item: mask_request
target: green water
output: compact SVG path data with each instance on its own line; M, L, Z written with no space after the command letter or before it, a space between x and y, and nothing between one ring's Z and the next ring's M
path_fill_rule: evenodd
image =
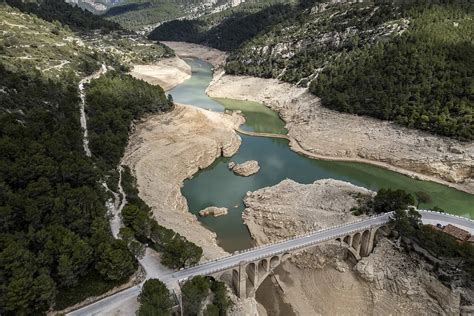
M249 247L251 241L246 226L242 224L241 213L244 207L242 201L247 191L253 191L263 187L275 185L284 179L289 178L301 183L311 183L318 179L331 178L345 181L374 190L381 188L400 188L410 192L425 191L432 197L432 203L419 206L426 209L436 205L454 214L474 218L474 196L436 183L416 180L400 174L367 164L343 162L334 162L310 159L297 154L289 149L287 140L246 136L242 135L242 144L237 154L230 158L219 158L212 165L185 182L182 191L188 202L190 211L196 214L200 210L209 206L228 207L229 215L213 218L199 218L202 223L217 233L219 242L224 249L232 251ZM176 101L222 112L226 109L241 110L246 118L246 124L241 128L252 131L274 133L285 133L284 124L275 113L259 103L224 99L212 100L206 96L205 90L212 77L212 72L209 64L196 60L188 60L193 70L193 76L170 92ZM241 177L228 170L227 164L230 160L240 163L249 160L257 160L261 167L259 173L249 177Z

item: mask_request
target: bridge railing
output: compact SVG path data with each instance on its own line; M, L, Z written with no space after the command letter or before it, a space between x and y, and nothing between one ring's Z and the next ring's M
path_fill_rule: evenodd
M350 226L359 223L376 219L382 217L387 217L387 221L383 222L385 223L389 221L390 215L393 213L383 213L367 218L357 220L333 226L315 230L309 231L303 234L291 236L282 240L275 241L250 248L238 251L228 255L213 259L208 260L191 266L188 268L193 268L203 266L213 262L219 261L233 256L246 253L271 246L279 244L283 244L286 242L297 239L311 236L315 234L324 232L330 230L336 229L341 227ZM375 225L369 225L363 228L359 228L355 230L350 232L346 232L340 236L339 235L335 235L328 238L330 240L356 232L367 229ZM289 250L283 250L276 253L279 254ZM311 244L322 242L320 240L315 242L311 242ZM228 268L224 269L220 269L216 272L229 269ZM307 247L307 246L300 247L296 247L296 249ZM383 224L378 224L374 226L382 225Z
M422 213L425 212L430 213L434 213L449 217L455 217L460 219L469 221L473 223L474 223L474 220L469 218L454 214L444 212L440 212L429 210L422 210L418 209L417 211Z
M237 255L246 253L279 244L283 244L289 241L301 238L302 239L323 232L364 222L369 222L377 218L386 217L386 220L380 223L375 224L371 224L338 234L333 235L320 239L312 240L305 243L290 247L283 250L279 250L271 253L256 257L251 260L246 260L243 262L247 263L265 258L269 256L273 256L290 251L304 248L323 242L352 234L386 224L390 219L394 212L387 212L366 218L344 223L329 227L309 231L303 234L291 236L282 240L275 241L232 253L221 257L209 260L203 262L189 267L190 268L194 268L207 265L207 264L225 259ZM457 215L427 210L417 210L420 212L434 213L449 217L454 217L469 221L474 223L474 221L470 219ZM223 266L216 269L212 269L213 272L205 272L209 274L227 270L235 266L235 263L229 265Z

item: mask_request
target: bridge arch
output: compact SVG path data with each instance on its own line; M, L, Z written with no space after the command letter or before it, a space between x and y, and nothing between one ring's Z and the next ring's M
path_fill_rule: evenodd
M371 243L370 238L371 232L368 230L366 230L362 233L361 238L361 243L360 254L362 257L368 255L371 249Z
M256 259L254 261L240 262L239 267L233 269L233 279L237 295L242 298L246 297L253 296L262 282L283 262L291 257L293 251L301 251L315 246L321 242L317 242L300 248L291 248L285 252L274 254L264 258ZM338 236L331 240L337 240L339 245L347 249L353 256L356 260L360 260L362 256L367 256L372 251L374 244L374 237L377 230L384 231L384 226L381 227L367 227L355 232L348 232L348 235Z
M259 278L260 279L264 278L269 271L270 267L269 265L269 261L266 259L261 259L258 264L257 266Z
M351 247L355 249L358 254L359 250L361 238L361 235L359 232L354 234L352 239L352 243Z
M277 267L280 263L280 256L273 256L270 260L270 269L272 270Z

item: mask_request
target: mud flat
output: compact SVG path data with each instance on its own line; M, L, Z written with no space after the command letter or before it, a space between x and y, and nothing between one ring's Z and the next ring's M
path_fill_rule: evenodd
M464 143L443 137L434 136L423 132L402 127L392 123L370 118L341 113L324 108L320 104L320 100L305 89L275 80L241 76L218 75L206 92L212 97L227 98L260 102L277 111L286 123L291 149L310 157L319 159L340 160L370 163L420 179L438 182L474 194L474 142Z
M166 91L170 90L187 79L191 78L191 69L189 65L179 57L175 57L171 58L160 59L157 63L145 65L135 65L130 73L134 78L141 79L153 85L159 85Z
M455 291L451 291L407 255L397 249L390 240L382 236L378 236L378 241L373 253L357 263L346 251L335 242L295 255L277 268L275 278L283 293L283 299L298 315L385 314L459 314L460 306L460 295ZM341 181L326 179L305 185L289 180L285 180L275 186L248 193L245 199L246 209L243 215L244 220L257 244L261 244L279 240L314 229L322 228L355 220L359 218L352 215L350 209L358 205L360 200L370 197L374 193L366 189Z

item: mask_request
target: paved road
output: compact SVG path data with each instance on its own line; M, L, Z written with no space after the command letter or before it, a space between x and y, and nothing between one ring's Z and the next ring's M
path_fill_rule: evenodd
M299 236L275 243L262 246L250 249L221 258L203 263L199 265L175 272L169 271L163 271L157 275L147 277L157 277L169 286L174 286L178 281L187 279L197 275L206 275L226 270L239 265L240 262L251 262L256 260L291 251L304 248L351 234L355 232L360 232L372 227L382 225L386 223L390 220L391 213L387 213L382 215L309 233L305 235ZM119 303L129 299L135 298L140 293L141 285L139 285L125 290L69 314L74 316L93 315L104 315ZM461 217L447 214L428 211L419 211L422 216L423 223L428 224L437 224L439 223L443 225L452 224L467 230L474 235L474 221ZM146 265L154 264L151 262L147 262Z

